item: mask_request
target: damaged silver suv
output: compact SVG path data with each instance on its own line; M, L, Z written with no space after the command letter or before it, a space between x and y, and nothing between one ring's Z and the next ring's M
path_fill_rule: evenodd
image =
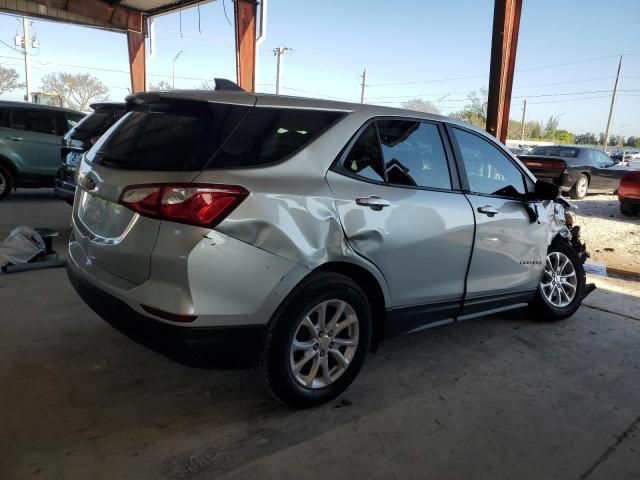
M145 344L164 352L221 352L251 360L265 389L284 404L301 408L326 402L344 391L357 375L367 355L384 337L530 305L544 321L572 316L588 290L582 265L586 254L553 185L541 183L500 144L481 130L445 117L383 107L230 91L176 91L134 94L127 98L126 114L90 149L79 168L69 252L69 278L84 300L108 322Z

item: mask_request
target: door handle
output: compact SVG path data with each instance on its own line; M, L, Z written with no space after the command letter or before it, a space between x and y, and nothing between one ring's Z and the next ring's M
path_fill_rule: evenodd
M488 215L489 217L493 217L495 215L499 213L498 210L493 207L489 205L485 205L487 206L478 207L477 210L480 213Z
M390 202L381 198L377 196L371 196L367 197L360 197L355 200L357 205L366 206L370 207L372 209L377 211L382 210L382 208L390 206Z
M9 137L10 140L15 141L23 141L23 138L21 137Z

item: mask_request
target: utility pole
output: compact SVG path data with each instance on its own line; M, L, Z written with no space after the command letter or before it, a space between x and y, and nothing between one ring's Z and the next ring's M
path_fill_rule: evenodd
M280 93L280 88L282 72L282 57L286 51L292 51L292 49L285 47L278 47L273 49L274 54L277 58L277 65L276 88L276 94L279 95Z
M23 49L25 68L26 90L26 102L31 102L31 65L30 61L31 39L29 35L29 20L27 17L23 17Z
M612 96L610 108L604 141L604 145L603 148L606 153L607 149L610 133L611 124L613 115L616 97L622 63L622 54L620 58Z
M183 52L181 49L172 60L172 89L175 89L175 64L179 57Z
M522 121L522 127L521 140L524 141L525 137L525 124L526 112L527 102L525 98L523 106Z
M364 102L365 93L366 83L366 69L364 69L362 74L361 76L362 80L361 85L361 104L365 103Z

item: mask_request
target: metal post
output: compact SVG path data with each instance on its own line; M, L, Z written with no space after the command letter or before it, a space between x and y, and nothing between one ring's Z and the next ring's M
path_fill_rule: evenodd
M614 109L617 92L622 63L622 55L620 58L613 90L610 108L607 124L603 147L605 152L607 151L608 144L610 133L611 125Z
M255 92L256 50L256 20L257 4L256 0L235 0L234 5L235 28L236 50L236 60L237 82L240 87L247 91L251 92Z
M366 69L364 69L363 72L362 76L361 91L361 104L365 103L364 102L365 95L366 81Z
M29 33L29 20L27 17L23 17L23 48L25 68L26 90L26 101L31 103L31 66L30 61L31 39Z
M522 3L522 0L495 0L494 9L492 44L486 130L504 143L506 141L513 80Z
M527 102L525 98L523 106L522 121L522 127L521 140L524 141L525 137L525 128L526 112Z

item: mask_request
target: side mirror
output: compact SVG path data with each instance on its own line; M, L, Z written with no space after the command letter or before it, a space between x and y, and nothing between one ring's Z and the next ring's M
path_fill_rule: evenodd
M536 180L534 191L530 193L530 200L554 200L559 197L560 192L559 187L553 184L539 180Z

